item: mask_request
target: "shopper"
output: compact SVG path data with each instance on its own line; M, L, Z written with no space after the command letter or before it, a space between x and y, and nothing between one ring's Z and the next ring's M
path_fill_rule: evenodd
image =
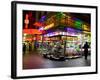
M25 43L23 43L23 44L23 52L25 55L26 47Z
M30 42L29 45L29 51L32 51L32 46Z
M87 41L86 44L85 42L83 49L84 47L84 55L86 60L87 60L88 52L88 50L89 46Z

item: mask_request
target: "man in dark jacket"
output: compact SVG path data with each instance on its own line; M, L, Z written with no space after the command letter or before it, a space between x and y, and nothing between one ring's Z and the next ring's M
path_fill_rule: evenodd
M85 42L83 49L84 47L84 55L86 60L87 60L88 52L88 50L89 46L87 41L86 44Z

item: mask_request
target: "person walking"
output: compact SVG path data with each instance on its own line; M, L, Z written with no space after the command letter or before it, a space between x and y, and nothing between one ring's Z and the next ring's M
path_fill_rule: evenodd
M24 42L23 44L23 54L25 54L26 48L26 44Z
M89 46L87 41L86 44L85 42L83 49L84 47L84 55L86 60L87 60L88 52L88 50Z
M32 50L32 45L33 44L29 43L29 52L33 51Z

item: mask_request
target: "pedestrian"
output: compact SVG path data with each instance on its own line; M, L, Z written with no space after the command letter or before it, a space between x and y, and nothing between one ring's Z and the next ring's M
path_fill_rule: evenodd
M25 55L26 47L25 43L23 43L23 44L23 52Z
M29 44L29 51L33 50L32 49L32 46L30 42Z
M86 44L85 42L83 49L84 47L84 55L86 60L87 60L88 52L88 50L89 46L87 41Z

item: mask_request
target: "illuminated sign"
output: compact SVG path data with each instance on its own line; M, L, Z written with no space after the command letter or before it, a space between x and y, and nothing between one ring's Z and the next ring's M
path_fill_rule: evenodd
M54 23L50 23L52 24L45 26L44 30L50 29L50 28L54 27Z
M74 26L78 29L82 29L82 21L78 20L76 20Z
M90 31L90 29L88 25L84 24L82 26L83 30Z
M78 34L74 33L64 32L59 31L50 33L44 35L45 37L49 36L48 37L52 36L63 35L74 36L78 36Z
M29 16L30 15L26 14L24 22L25 24L25 28L28 28L29 20L29 18L28 20Z
M23 33L30 34L42 34L42 32L36 29L23 29Z
M40 22L36 22L32 25L39 27L44 26L44 24Z

